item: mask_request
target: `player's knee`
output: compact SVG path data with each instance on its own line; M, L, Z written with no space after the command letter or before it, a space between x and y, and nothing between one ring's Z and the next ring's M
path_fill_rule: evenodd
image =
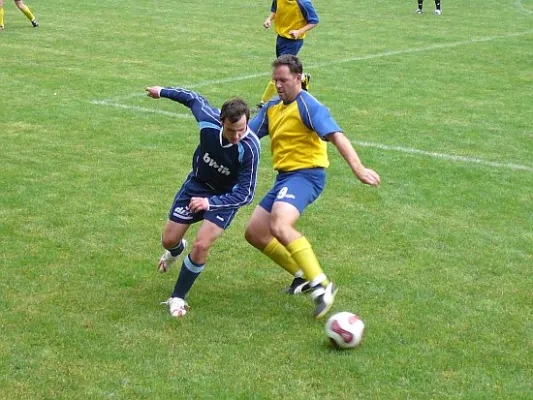
M171 249L175 247L178 243L180 239L170 234L165 233L162 237L161 240L162 246L166 249Z
M245 230L245 231L244 235L247 242L253 245L255 245L256 239L253 228L249 225L248 225Z
M269 232L263 229L259 229L252 225L248 225L245 231L244 235L247 242L256 248L261 250L265 248L265 247L269 242L272 238Z
M208 252L211 245L208 241L196 238L194 242L191 251L195 254L203 258L204 257L206 256Z
M270 233L278 240L283 242L287 232L287 228L286 224L285 224L280 221L272 219L269 226L270 229Z

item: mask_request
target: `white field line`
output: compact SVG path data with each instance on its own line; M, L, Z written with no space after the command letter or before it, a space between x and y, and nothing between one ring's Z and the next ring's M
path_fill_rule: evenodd
M473 163L496 168L504 168L514 170L519 170L533 173L533 167L518 164L494 162L478 158L453 155L427 151L411 148L407 148L399 146L389 146L376 143L354 141L353 143L357 146L381 149L382 150L421 155L434 158L445 159L457 162ZM363 56L354 57L323 63L312 65L306 69L320 68L332 65L372 59L397 55L428 51L465 45L482 42L486 42L499 39L527 35L533 33L533 29L528 31L519 32L503 35L494 36L444 44L439 44L425 47L394 51L390 51ZM178 118L192 118L191 114L182 114L147 108L127 105L118 103L115 101L146 95L142 93L137 93L129 95L105 100L94 100L90 102L93 104L116 107L141 112L153 113ZM246 80L259 77L270 76L269 72L260 73L215 80L209 80L185 86L191 89L211 85ZM522 7L521 0L518 1L519 6L529 13L530 11Z
M421 150L417 149L398 146L390 146L376 143L360 141L351 141L356 146L374 148L382 150L400 152L410 154L420 155L430 157L458 162L473 163L496 168L504 168L514 170L518 170L533 173L533 166L528 166L512 163L507 163L495 162L477 158L446 154Z
M153 113L172 117L181 118L195 118L190 114L182 114L155 109L148 108L128 105L117 103L112 102L104 100L94 100L90 102L93 103L91 104L110 106L135 111L149 113Z
M409 54L460 46L476 43L485 42L530 34L533 33L533 29L528 31L518 32L502 35L498 35L456 42L436 44L431 46L393 51L388 51L362 56L353 57L321 63L307 65L305 70L322 68L334 65L367 60L404 54ZM189 84L184 84L183 87L194 89L212 85L227 83L246 80L262 77L270 76L272 72L260 72L262 73L251 74L212 80L208 80ZM99 100L105 105L114 105L105 103L111 102L113 103L125 99L147 95L143 93L132 93L134 94L110 98L111 99Z
M533 14L533 11L526 8L523 4L523 0L517 0L517 4L518 6L521 11L529 14Z
M533 167L511 163L494 162L478 158L461 156L427 151L413 148L409 148L398 146L392 146L363 141L351 141L357 147L361 147L374 148L387 151L392 151L429 157L448 160L458 162L473 163L496 168L504 168L514 170L518 170L533 173ZM191 114L182 114L140 107L127 106L119 104L93 101L93 104L100 104L111 105L136 111L143 112L154 113L176 118L193 118Z
M306 67L307 69L312 68L318 68L327 67L333 65L378 58L404 54L408 54L428 51L454 47L477 43L485 42L513 37L521 36L533 33L533 29L528 31L518 32L502 35L498 35L481 38L477 38L458 42L435 44L435 45L419 48L415 48L393 51L388 51L380 53L337 60L325 63L315 64L310 67Z

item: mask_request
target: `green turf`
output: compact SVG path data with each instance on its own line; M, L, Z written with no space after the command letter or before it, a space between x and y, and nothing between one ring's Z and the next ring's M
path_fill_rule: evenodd
M244 241L243 231L253 206L240 211L229 230L213 248L206 269L188 296L193 310L182 320L172 320L160 302L168 297L178 270L160 276L155 269L161 250L159 238L173 195L187 174L197 139L197 126L184 107L166 100L156 101L143 96L143 88L152 85L181 85L196 89L218 106L229 96L239 95L254 105L264 89L274 53L274 32L262 29L270 2L247 1L117 1L105 4L62 0L28 3L42 25L35 30L10 1L4 5L6 30L0 33L0 249L0 399L529 399L533 390L533 307L531 268L533 264L533 72L533 0L443 2L443 16L432 16L433 3L425 0L425 14L415 15L416 2L316 0L315 4L322 23L310 33L300 55L312 79L311 91L326 105L355 144L364 163L380 172L383 184L378 190L358 183L333 147L326 191L297 224L310 240L325 270L340 288L333 311L353 311L365 321L367 329L363 345L352 351L339 352L328 347L321 322L313 321L310 299L279 294L290 278ZM273 181L268 141L264 141L256 204Z

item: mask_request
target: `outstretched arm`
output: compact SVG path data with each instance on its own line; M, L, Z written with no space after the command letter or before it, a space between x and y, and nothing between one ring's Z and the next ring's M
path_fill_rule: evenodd
M194 116L198 122L203 121L208 121L216 123L219 123L219 115L220 111L210 105L206 98L191 90L175 87L170 87L152 86L145 89L147 96L155 99L164 98L168 98L190 108Z
M339 152L348 164L356 177L363 183L373 186L379 186L380 182L380 177L374 170L366 168L361 162L359 157L353 146L346 136L341 132L335 132L326 136L337 148Z
M153 87L149 87L145 88L146 93L147 91L147 96L151 97L155 99L159 99L161 97L160 94L162 87L158 86L151 86Z

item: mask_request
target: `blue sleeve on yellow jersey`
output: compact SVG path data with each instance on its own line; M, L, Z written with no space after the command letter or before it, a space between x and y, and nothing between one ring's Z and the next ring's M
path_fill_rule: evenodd
M197 122L211 122L220 125L219 114L220 116L220 110L211 106L206 98L195 92L190 90L179 88L167 87L160 90L160 96L176 101L190 108Z
M331 133L338 132L342 132L342 130L334 119L330 114L329 109L311 95L304 91L302 91L296 100L298 103L298 107L302 121L308 128L314 130L322 138Z
M267 114L268 104L262 107L260 111L249 123L249 127L258 137L260 139L269 134L268 129L268 118Z
M310 24L317 24L319 23L319 19L317 14L310 0L297 0L297 3L305 20Z
M276 13L277 9L277 0L273 0L272 3L271 8L271 12Z

